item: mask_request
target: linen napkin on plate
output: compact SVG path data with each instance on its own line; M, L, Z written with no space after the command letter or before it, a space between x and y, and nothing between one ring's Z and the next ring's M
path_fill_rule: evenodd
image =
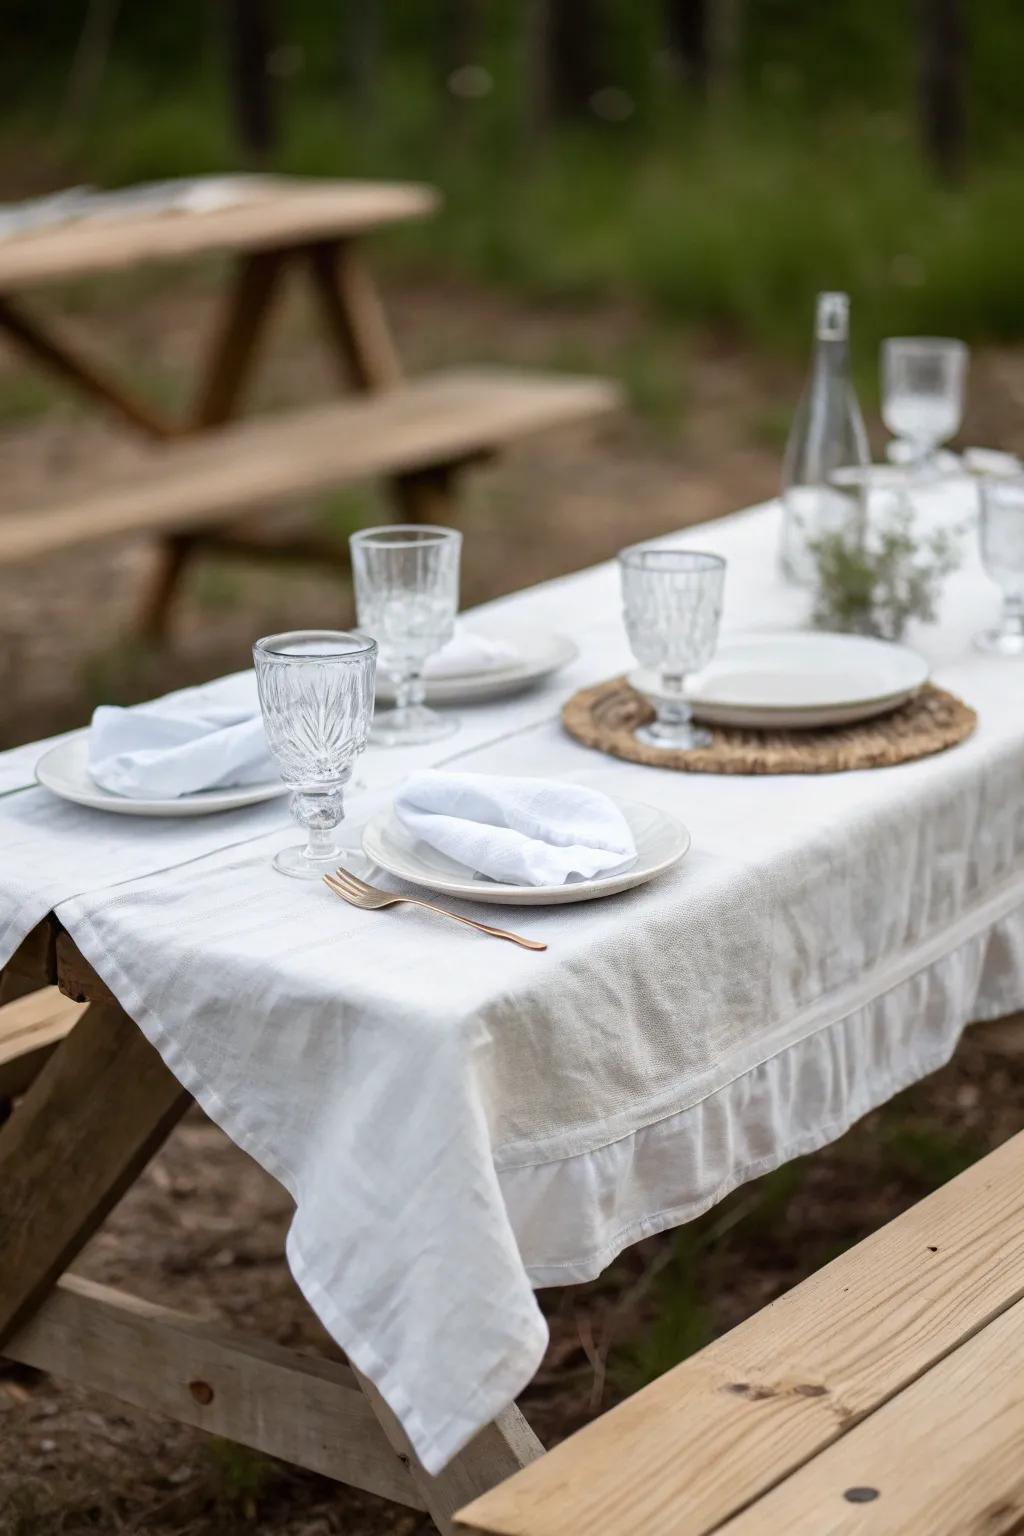
M528 886L562 885L568 881L618 873L630 867L638 857L635 841L626 819L612 800L599 792L572 783L535 778L435 771L414 772L400 787L393 802L396 817L414 836L469 868L498 882Z
M88 767L91 777L104 789L131 798L173 798L203 790L265 782L278 776L268 749L253 675L245 674L231 690L219 689L216 700L195 696L163 701L136 710L103 705L94 712L88 738Z
M494 670L517 662L520 653L509 643L456 625L454 635L448 643L426 660L424 668L424 677L436 680L466 676Z

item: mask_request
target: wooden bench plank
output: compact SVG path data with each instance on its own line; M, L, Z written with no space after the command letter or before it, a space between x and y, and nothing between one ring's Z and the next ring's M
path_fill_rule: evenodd
M84 1010L83 1006L62 996L56 987L47 987L0 1007L0 1098L11 1098L25 1092L49 1056L77 1021Z
M348 1365L299 1355L272 1343L230 1335L217 1324L166 1308L72 1275L65 1275L27 1323L2 1348L7 1357L116 1398L148 1412L159 1413L332 1478L420 1509L426 1507L400 1457L393 1451Z
M270 178L242 202L205 212L174 211L129 215L115 219L78 222L25 233L0 242L0 292L57 281L75 280L95 273L215 253L279 247L359 235L394 223L423 218L435 212L441 199L435 189L423 184L281 178Z
M1021 1362L1024 1357L1024 1305L1018 1303L851 1432L722 1528L722 1536L885 1536L1004 1536L1024 1530L1024 1478L1020 1453L1024 1438L1024 1395L1021 1391Z
M806 1463L1024 1296L1024 1138L1021 1134L713 1344L588 1426L538 1461L459 1513L460 1523L489 1536L563 1536L567 1530L587 1531L589 1536L705 1535Z
M293 497L324 491L348 480L422 470L491 450L531 434L586 420L615 408L620 398L614 386L603 380L477 369L437 374L383 392L280 417L252 420L220 430L215 436L154 449L149 464L129 477L85 491L70 492L0 518L0 565L117 535L196 528Z

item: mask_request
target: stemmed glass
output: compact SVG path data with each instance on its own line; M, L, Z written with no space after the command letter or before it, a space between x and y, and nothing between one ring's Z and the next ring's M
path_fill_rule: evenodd
M982 632L975 637L975 644L981 650L1008 657L1024 657L1024 474L1011 477L986 479L981 482L980 548L982 560L988 574L1003 591L1002 624L996 629Z
M705 667L714 655L720 620L726 561L718 555L640 544L623 550L619 556L624 620L630 645L640 666L657 671L657 681L648 694L657 714L654 723L637 728L636 739L652 747L686 751L711 744L711 733L692 724L692 711L684 695L687 676Z
M934 472L943 468L937 449L956 434L961 424L968 349L962 341L943 338L890 338L882 343L882 415L886 426L898 441L893 453L915 472Z
M376 717L372 740L387 745L410 745L430 742L447 736L458 728L458 720L426 707L422 672L427 659L452 638L458 605L461 534L453 529L426 525L395 525L361 531L350 537L358 623L378 641L380 664L394 682L396 707Z
M337 867L343 855L334 834L343 817L343 787L350 778L354 757L365 749L372 716L377 645L370 637L355 632L309 630L278 633L258 640L252 647L265 732L285 783L293 791L290 804L294 819L307 830L307 844L281 850L272 861L280 872L302 878L316 879Z

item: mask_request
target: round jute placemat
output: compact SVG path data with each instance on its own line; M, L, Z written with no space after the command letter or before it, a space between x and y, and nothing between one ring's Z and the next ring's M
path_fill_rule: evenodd
M963 741L976 726L977 714L956 696L928 683L909 702L886 714L853 725L805 730L763 731L711 725L712 745L686 752L651 748L637 741L634 730L655 717L651 705L621 676L577 692L566 702L561 715L566 730L584 745L630 761L687 772L733 774L826 773L896 765L942 751Z

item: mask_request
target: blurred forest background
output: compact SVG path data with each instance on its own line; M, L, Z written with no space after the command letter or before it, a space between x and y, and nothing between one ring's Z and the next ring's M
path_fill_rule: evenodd
M815 288L846 287L866 343L893 331L958 333L973 341L1016 338L1024 328L1024 296L1013 232L1024 216L1024 128L1021 121L1024 13L1016 0L828 0L288 0L183 0L161 7L120 0L52 4L4 0L5 33L18 41L0 62L5 104L0 165L5 193L18 196L72 179L114 184L254 164L301 174L423 177L444 187L447 215L403 237L404 260L550 299L630 296L673 320L717 325L773 347L804 342Z

